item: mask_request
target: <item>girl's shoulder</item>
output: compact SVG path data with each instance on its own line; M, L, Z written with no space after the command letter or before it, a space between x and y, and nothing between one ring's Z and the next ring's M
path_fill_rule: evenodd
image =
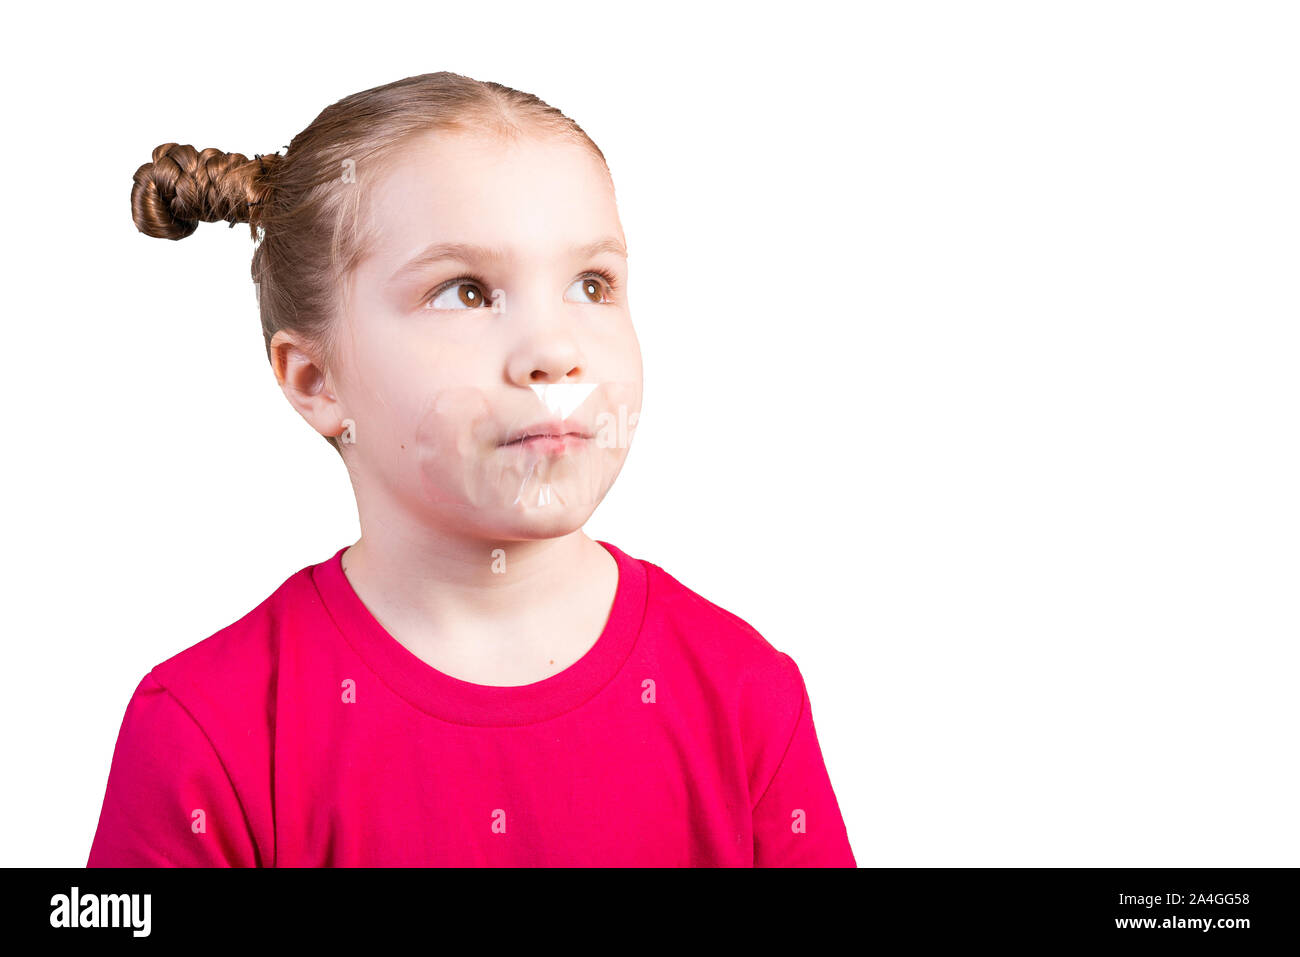
M288 577L267 597L237 620L154 666L148 676L164 688L203 724L203 718L211 716L264 713L274 688L281 650L286 634L303 622L306 608L319 605L309 565Z
M647 628L666 632L683 645L692 657L704 659L718 672L732 675L736 679L768 686L775 684L789 687L791 694L802 694L802 678L794 659L776 647L746 619L703 596L654 563L638 558L647 569Z

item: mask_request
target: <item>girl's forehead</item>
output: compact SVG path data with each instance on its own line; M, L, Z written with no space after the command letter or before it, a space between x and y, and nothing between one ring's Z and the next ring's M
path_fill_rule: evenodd
M397 156L389 173L376 184L371 197L382 248L375 251L391 262L433 242L456 242L504 249L586 241L621 233L612 185L603 164L580 145L559 137L506 140L459 133L425 137Z

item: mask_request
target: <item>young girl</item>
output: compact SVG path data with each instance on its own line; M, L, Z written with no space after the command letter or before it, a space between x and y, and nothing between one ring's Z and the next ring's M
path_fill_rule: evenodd
M88 866L212 865L223 866L855 866L855 860L820 750L800 669L745 622L692 592L659 567L581 532L621 469L640 411L643 369L627 297L627 248L604 155L575 122L531 94L445 72L412 77L348 97L329 107L280 154L254 157L165 143L135 174L131 210L145 235L183 239L202 221L249 222L257 244L252 265L269 361L288 402L339 451L355 489L362 536L327 559L297 571L245 617L153 668L134 691L120 730Z

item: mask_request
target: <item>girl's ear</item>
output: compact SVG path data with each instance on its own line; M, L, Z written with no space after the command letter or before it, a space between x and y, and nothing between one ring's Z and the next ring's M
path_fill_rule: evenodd
M275 333L270 345L271 364L278 383L290 403L317 432L327 437L339 435L344 426L344 416L339 402L330 386L329 377L307 345L294 334L282 330Z

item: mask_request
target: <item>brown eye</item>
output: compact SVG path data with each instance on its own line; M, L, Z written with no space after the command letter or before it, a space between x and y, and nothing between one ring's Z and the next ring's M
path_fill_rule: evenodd
M587 276L575 281L570 287L570 291L576 290L576 295L581 298L572 298L566 291L565 301L586 302L596 304L608 301L605 285L599 277Z
M485 297L480 286L475 282L461 281L448 286L439 292L428 303L428 308L435 309L466 309L479 308L483 306Z

